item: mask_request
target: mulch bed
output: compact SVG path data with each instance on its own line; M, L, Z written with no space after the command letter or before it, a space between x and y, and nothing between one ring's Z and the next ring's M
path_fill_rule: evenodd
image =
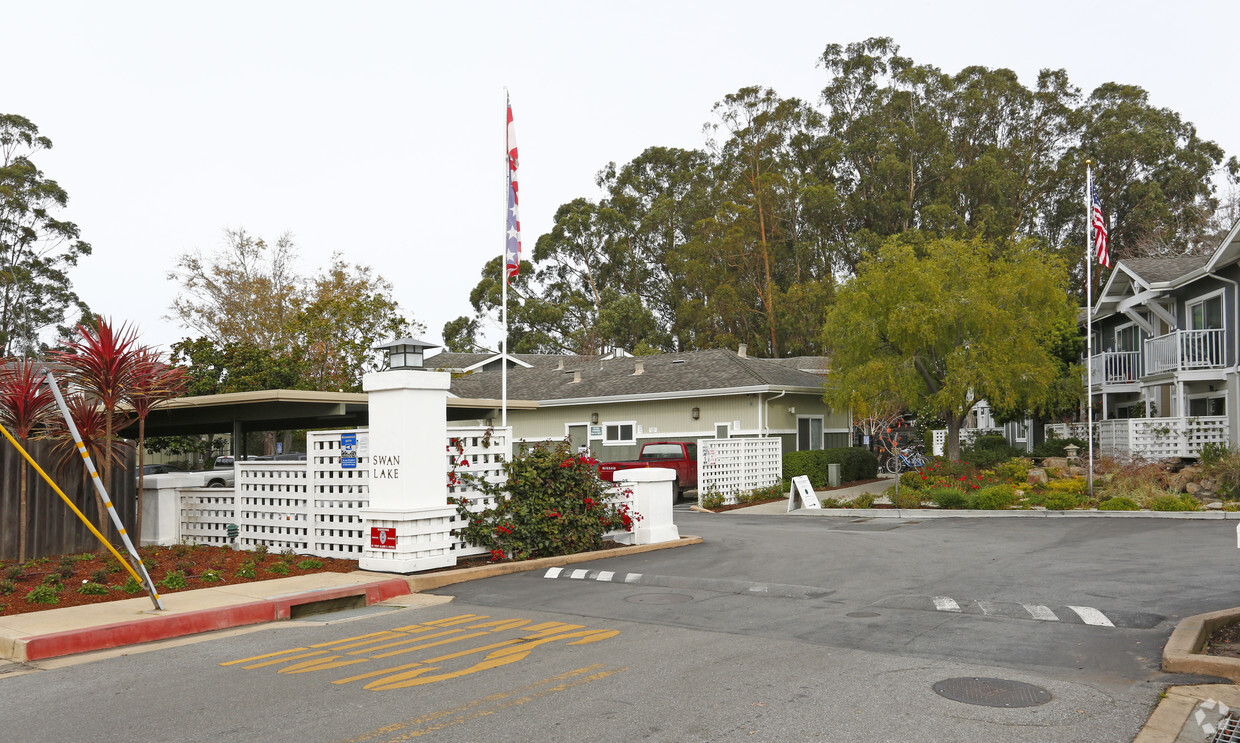
M1209 655L1236 658L1240 653L1240 624L1231 624L1219 628L1209 637L1205 646L1204 652Z
M41 558L21 564L14 560L0 561L0 616L147 596L145 590L130 594L122 589L131 576L106 549L95 553ZM351 572L358 569L358 561L300 555L289 556L272 552L260 553L206 545L176 545L169 547L141 547L139 552L161 595L178 591L229 585L322 572ZM31 603L25 599L31 590L53 582L62 587L56 594L57 604ZM186 586L172 589L162 583L176 570L184 574ZM108 589L103 595L83 594L78 591L85 583L99 583ZM237 575L245 566L253 569L254 578ZM220 579L212 581L202 577L209 571L215 571Z

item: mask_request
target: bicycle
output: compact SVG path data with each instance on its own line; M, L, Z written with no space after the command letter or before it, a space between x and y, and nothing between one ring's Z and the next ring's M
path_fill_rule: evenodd
M924 456L914 447L908 447L899 450L897 455L889 457L886 461L885 467L888 472L892 474L897 474L904 471L919 469L925 466L927 462Z

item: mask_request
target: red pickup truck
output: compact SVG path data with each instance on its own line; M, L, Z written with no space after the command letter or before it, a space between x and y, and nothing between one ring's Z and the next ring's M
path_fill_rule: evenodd
M651 442L643 445L638 460L630 461L601 463L598 468L600 479L607 481L614 481L615 473L623 470L643 468L668 468L676 471L676 478L673 482L674 491L674 500L678 500L686 489L697 489L697 447L696 443L676 442Z

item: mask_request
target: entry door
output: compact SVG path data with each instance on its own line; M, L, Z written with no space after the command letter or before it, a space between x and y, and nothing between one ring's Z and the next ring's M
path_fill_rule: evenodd
M568 436L571 450L575 452L580 451L588 445L588 428L584 423L579 425L572 425L568 426Z

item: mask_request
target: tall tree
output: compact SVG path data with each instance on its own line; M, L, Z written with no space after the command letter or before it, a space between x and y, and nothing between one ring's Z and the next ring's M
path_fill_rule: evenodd
M976 400L984 398L999 407L1020 402L1035 404L1054 394L1057 361L1044 342L1062 322L1073 322L1075 309L1066 292L1068 275L1063 262L1047 256L1034 242L1021 241L1008 246L949 238L927 239L916 246L896 237L888 241L875 257L860 265L857 276L842 287L823 331L832 361L827 381L826 399L837 409L860 407L867 401L895 395L905 408L940 417L948 424L948 456L959 458L959 431Z
M5 355L37 353L40 349L39 333L50 327L64 328L67 313L86 309L71 287L68 272L81 257L91 254L90 245L80 239L80 230L74 223L57 218L56 213L67 206L68 194L57 182L46 177L30 158L39 152L51 149L52 143L30 120L15 114L0 114L0 351Z

